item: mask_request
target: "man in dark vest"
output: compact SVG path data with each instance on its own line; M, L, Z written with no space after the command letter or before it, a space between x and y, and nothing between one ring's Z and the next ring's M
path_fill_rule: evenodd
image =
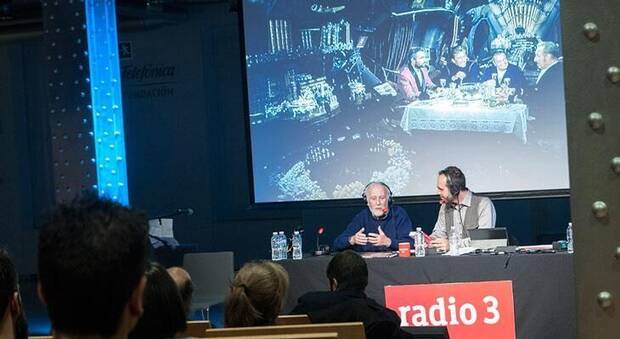
M436 248L440 251L449 251L449 244L448 237L455 230L462 232L461 239L468 238L467 230L481 228L491 228L495 227L496 215L493 204L489 198L484 197L473 194L467 187L465 176L461 170L454 166L450 166L438 172L437 187L441 206L439 211L438 218L431 236L431 246Z

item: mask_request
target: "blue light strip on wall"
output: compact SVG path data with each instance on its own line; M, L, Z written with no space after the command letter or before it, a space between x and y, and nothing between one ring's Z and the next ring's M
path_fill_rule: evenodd
M119 62L115 2L111 0L86 0L85 3L88 50L93 121L97 174L97 188L100 196L106 196L125 205L129 204L125 153L124 132L120 71Z

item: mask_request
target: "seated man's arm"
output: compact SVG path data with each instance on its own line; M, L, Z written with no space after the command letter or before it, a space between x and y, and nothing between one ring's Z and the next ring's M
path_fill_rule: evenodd
M487 198L485 198L480 201L480 203L478 208L479 218L478 228L494 228L496 221L496 214L494 206L491 200Z
M445 208L446 204L442 205L439 211L437 220L434 228L430 236L433 238L442 239L447 239L448 237L447 231L446 229L445 212Z
M400 73L398 79L399 86L402 90L406 98L410 99L414 99L418 96L412 85L410 77L406 72L404 68Z
M413 248L413 244L414 245L411 238L409 234L413 229L412 223L406 211L401 208L397 218L395 227L396 231L396 236L394 240L393 238L390 247L393 250L398 250L398 243L405 242L409 242Z
M353 236L361 229L363 228L361 217L361 213L356 215L351 222L343 232L334 240L333 245L333 249L339 251L347 249L353 246L350 241Z
M430 236L432 239L430 246L442 251L448 251L449 249L448 239L448 235L446 227L445 212L446 204L442 204L438 214L438 218L434 228Z

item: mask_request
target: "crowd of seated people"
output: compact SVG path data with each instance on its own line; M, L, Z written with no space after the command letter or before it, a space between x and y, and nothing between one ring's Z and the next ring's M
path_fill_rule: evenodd
M40 230L38 260L39 281L38 292L48 311L54 338L178 338L185 330L193 287L189 274L180 267L165 269L161 264L147 261L147 222L144 214L114 202L88 194L68 204L59 206ZM336 255L330 262L326 273L331 291L309 293L301 297L292 313L307 314L312 323L363 322L367 338L407 338L407 334L399 329L400 320L397 314L365 296L364 291L368 282L368 271L365 261L355 251L347 250ZM236 273L225 301L224 327L268 326L277 324L276 319L281 314L289 286L288 274L281 265L270 261L248 262ZM17 284L17 274L6 251L0 249L0 310L2 314L0 325L0 338L27 338L27 326Z

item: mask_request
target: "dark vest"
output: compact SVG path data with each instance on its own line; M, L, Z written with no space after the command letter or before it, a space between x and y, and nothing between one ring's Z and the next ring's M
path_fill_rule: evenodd
M476 229L479 225L479 217L478 210L480 202L482 198L472 193L470 206L467 209L466 213L462 216L464 225L461 237L466 238L470 236L466 232L466 230ZM454 207L446 206L445 211L446 231L448 235L450 234L454 223L454 213L459 213L458 210L459 207Z

